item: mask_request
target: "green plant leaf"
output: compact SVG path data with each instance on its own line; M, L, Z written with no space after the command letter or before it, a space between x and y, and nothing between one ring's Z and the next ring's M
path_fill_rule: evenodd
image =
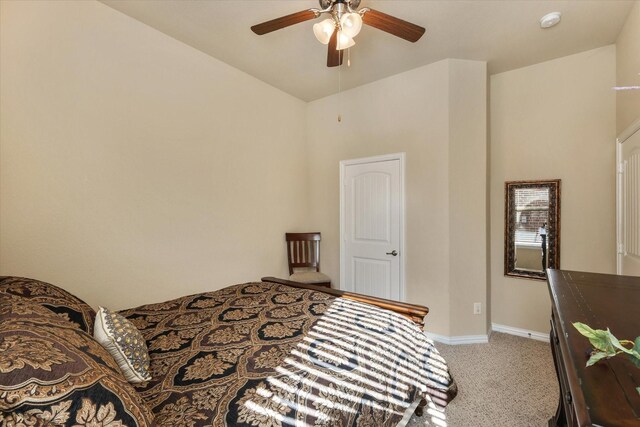
M634 345L630 351L630 357L632 357L632 362L634 358L640 361L640 336L635 338ZM640 367L637 364L635 365L639 367Z
M633 353L628 356L631 361L636 367L640 368L640 336L637 336L634 342L634 345L631 350L632 352ZM638 391L640 394L640 388L639 386Z
M602 330L595 330L590 327L589 326L579 322L575 322L573 325L580 333L589 339L594 348L598 350L603 351L611 355L615 354L615 350L610 338L611 335L610 332Z
M632 355L633 351L623 346L616 337L612 334L608 328L607 327L607 331L606 331L608 338L613 346L626 353Z
M640 387L637 387L636 389L640 395Z
M603 359L610 357L612 355L605 352L599 351L601 352L596 352L592 353L590 358L589 359L586 364L586 367L592 366L594 364Z
M588 338L590 342L595 349L592 353L586 365L588 367L593 365L599 361L616 355L624 352L627 356L636 367L640 368L640 336L636 337L632 348L625 347L611 332L607 327L607 331L595 329L595 330L585 324L578 322L572 324L581 334ZM625 344L630 344L630 341L624 340ZM640 394L640 387L637 389Z
M595 332L592 328L587 325L580 322L574 322L573 325L581 334L588 338L596 337L595 336Z

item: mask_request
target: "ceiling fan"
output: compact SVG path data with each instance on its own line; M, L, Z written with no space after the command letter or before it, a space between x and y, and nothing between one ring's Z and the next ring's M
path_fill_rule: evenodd
M359 32L363 23L414 43L418 41L425 32L425 28L375 10L365 7L357 10L361 0L319 0L320 9L314 8L298 12L252 26L251 30L258 35L262 35L299 23L320 17L323 14L330 14L329 18L314 24L313 30L316 37L322 44L328 44L327 67L333 67L341 65L343 61L343 50L354 45L353 39Z

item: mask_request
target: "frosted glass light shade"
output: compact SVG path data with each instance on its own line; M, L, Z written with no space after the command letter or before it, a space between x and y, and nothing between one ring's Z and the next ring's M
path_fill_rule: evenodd
M361 15L358 13L346 13L340 18L342 32L346 35L351 38L357 36L361 29L363 24Z
M342 50L348 48L349 48L355 45L355 41L350 37L346 35L343 31L338 31L336 51L337 50Z
M335 22L331 17L313 25L313 31L318 41L325 45L329 43L332 34L335 29Z

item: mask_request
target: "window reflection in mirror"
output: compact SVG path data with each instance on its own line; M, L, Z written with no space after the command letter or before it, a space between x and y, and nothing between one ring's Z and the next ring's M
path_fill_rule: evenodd
M505 275L539 279L546 278L546 268L559 268L560 180L551 180L547 181L526 181L506 182L505 190Z

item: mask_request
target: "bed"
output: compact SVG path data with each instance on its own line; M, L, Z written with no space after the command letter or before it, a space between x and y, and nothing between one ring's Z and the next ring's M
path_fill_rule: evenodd
M0 349L7 348L7 339L16 335L43 338L65 356L71 347L89 354L81 357L86 368L76 368L73 374L79 377L100 368L101 372L77 382L78 387L65 390L59 385L72 378L63 372L64 363L49 366L44 376L27 361L21 369L9 350L0 355L0 409L17 419L37 415L53 417L54 408L66 410L63 425L91 425L77 422L108 413L113 424L127 417L138 425L181 426L393 426L405 424L414 411L421 416L425 406L442 422L442 409L457 393L445 362L419 328L428 308L272 278L264 278L259 282L235 285L217 291L187 296L162 303L145 305L119 312L141 330L150 353L152 380L135 385L116 383L117 370L106 354L92 344L89 333L93 310L78 299L56 287L27 279L0 278ZM94 386L103 396L88 402L95 393L87 393ZM63 297L71 301L66 303L58 301ZM68 337L62 342L55 337ZM109 408L109 399L116 399Z

